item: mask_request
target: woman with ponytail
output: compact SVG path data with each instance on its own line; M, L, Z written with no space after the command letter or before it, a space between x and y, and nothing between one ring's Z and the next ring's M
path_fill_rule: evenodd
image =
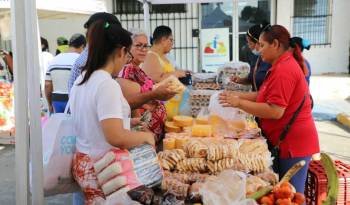
M259 91L246 93L232 91L221 93L219 100L222 105L228 107L236 107L245 111L258 117L261 128L268 142L271 146L273 153L278 160L274 160L274 169L282 178L286 171L290 168L297 162L301 160L306 160L306 165L291 179L291 183L295 186L297 192L304 193L305 183L308 166L313 154L318 153L320 149L319 146L318 136L313 118L311 114L311 103L309 90L305 77L307 70L304 65L304 61L299 48L294 49L293 53L289 51L290 43L290 35L285 27L278 25L268 25L259 37L260 49L262 60L272 65Z
M92 24L88 34L89 43L88 60L80 75L75 82L71 91L69 104L77 136L76 143L76 152L73 159L73 176L84 192L86 205L97 204L106 199L97 181L96 174L93 168L93 162L102 156L113 147L122 149L126 149L146 143L150 144L154 146L154 135L149 132L130 132L130 107L123 95L120 86L112 77L120 72L123 66L132 60L132 56L130 52L132 41L129 33L118 25L109 22L104 20L99 20Z

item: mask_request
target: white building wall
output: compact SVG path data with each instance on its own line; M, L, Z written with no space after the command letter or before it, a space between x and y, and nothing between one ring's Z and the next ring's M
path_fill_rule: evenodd
M39 19L39 25L40 35L48 40L49 44L50 52L54 55L57 47L56 39L61 36L62 36L68 39L74 34L76 33L80 33L85 34L86 31L83 26L89 17L89 15L71 15L67 14L66 18L52 19L53 18L47 19Z
M323 46L312 46L309 51L305 50L304 53L305 58L310 62L313 74L334 73L348 73L349 59L350 35L350 22L349 24L350 14L349 10L350 6L350 0L333 0L332 7L331 40L331 45ZM277 24L280 24L284 26L293 34L292 28L292 24L293 8L294 0L285 0L281 1L277 1Z

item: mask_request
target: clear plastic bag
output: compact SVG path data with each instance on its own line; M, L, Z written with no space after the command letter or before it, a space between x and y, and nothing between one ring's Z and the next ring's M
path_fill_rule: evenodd
M202 196L203 204L208 205L258 205L255 201L251 199L246 199L246 176L244 173L231 170L226 170L222 172L215 178L210 179L205 182L202 187L199 191Z

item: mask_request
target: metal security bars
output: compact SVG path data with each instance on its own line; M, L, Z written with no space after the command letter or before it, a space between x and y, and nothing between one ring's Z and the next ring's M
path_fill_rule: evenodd
M172 4L170 5L150 5L150 29L151 34L157 26L166 25L172 28L174 40L174 47L170 55L176 62L177 67L194 71L197 71L199 67L199 30L200 26L199 21L199 4ZM124 28L143 28L143 11L142 4L136 0L113 0L113 12L121 22Z
M303 38L307 39L314 45L331 45L331 33L332 7L332 0L294 0L294 16L292 17L293 23L293 36L299 36Z

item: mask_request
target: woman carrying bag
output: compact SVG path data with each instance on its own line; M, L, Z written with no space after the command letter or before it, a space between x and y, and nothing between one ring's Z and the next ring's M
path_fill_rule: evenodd
M73 176L84 192L86 205L94 204L106 198L97 181L96 173L93 167L94 162L112 148L128 149L146 143L154 146L154 135L149 132L130 132L130 107L123 95L120 86L111 76L118 74L124 65L130 62L132 58L130 51L132 41L129 33L118 25L102 20L94 22L88 34L89 44L89 52L87 62L81 74L75 82L70 94L70 108L75 130L77 135L76 144L77 150L73 159Z
M292 53L287 49L291 46L290 36L289 32L283 26L277 25L267 25L261 35L259 39L262 60L272 65L259 91L246 93L231 91L233 92L223 92L220 96L220 101L223 106L232 107L236 107L256 116L260 119L260 126L272 148L271 150L277 160L273 161L277 171L281 178L295 163L304 159L307 163L291 180L297 192L304 193L305 183L308 167L312 155L320 151L318 137L314 121L311 112L311 103L309 90L305 77L307 73L300 50L297 47Z

